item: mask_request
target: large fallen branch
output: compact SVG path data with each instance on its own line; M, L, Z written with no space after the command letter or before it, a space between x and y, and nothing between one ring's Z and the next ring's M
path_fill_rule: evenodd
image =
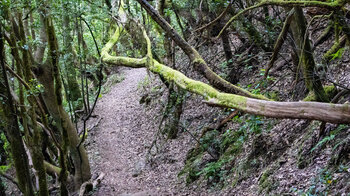
M189 78L180 72L162 64L152 58L150 41L145 31L143 31L147 44L147 56L141 59L133 58L111 56L109 52L113 46L118 40L120 35L121 27L119 27L114 35L102 50L102 60L107 63L121 66L136 67L146 67L151 71L162 76L166 80L174 83L183 89L201 96L208 102L215 105L230 108L234 108L244 112L268 117L279 118L285 118L304 119L317 120L334 123L350 123L350 108L349 104L334 104L314 102L281 102L262 100L244 97L239 95L219 92L218 90L209 85L199 81L193 80Z
M137 0L141 5L158 25L162 27L162 28L172 39L185 53L189 58L195 69L207 79L211 85L220 90L225 92L238 94L253 98L260 99L268 100L269 99L263 96L264 95L259 95L253 94L246 90L237 86L236 86L225 80L218 75L212 70L209 67L200 54L181 37L170 25L146 0Z

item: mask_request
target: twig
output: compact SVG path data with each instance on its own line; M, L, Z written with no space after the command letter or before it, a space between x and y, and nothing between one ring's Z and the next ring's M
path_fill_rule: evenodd
M349 91L350 91L350 88L343 85L335 82L329 79L325 79L330 82L334 85L340 87Z
M196 141L199 146L201 145L200 141L188 130L182 125L179 126L186 132L189 133L190 136ZM210 151L211 150L205 149L204 149L213 159L217 159L217 156L213 155Z
M85 140L85 138L84 136L86 132L86 123L87 121L91 116L96 106L99 96L101 92L102 82L103 78L102 76L102 72L104 65L102 62L99 65L99 73L98 71L99 77L98 76L99 81L98 90L92 107L89 111L88 115L83 118L83 125L84 123L83 130L83 136L78 145L77 146L78 149ZM86 24L90 32L95 44L96 49L100 58L101 58L101 54L99 49L94 35L89 25L86 20L82 17L80 15L81 20Z

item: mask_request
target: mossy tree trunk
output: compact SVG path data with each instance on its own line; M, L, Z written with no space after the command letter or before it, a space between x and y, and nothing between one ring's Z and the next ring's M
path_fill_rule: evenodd
M5 69L5 62L4 40L2 28L2 23L0 26L0 58L1 70L0 72L1 76L0 89L0 93L2 97L2 101L0 103L0 113L1 117L5 122L5 126L4 126L10 145L13 160L16 171L17 178L19 187L25 196L30 196L34 195L34 193L30 175L28 159L27 156L22 139L19 126L15 107L10 90L7 75Z
M152 18L168 35L184 52L189 58L191 62L195 69L207 79L208 79L209 83L220 90L230 93L235 93L246 96L254 98L268 100L265 96L253 94L246 90L234 85L227 81L222 78L210 69L208 65L197 51L190 45L176 32L174 28L172 28L166 20L160 16L158 12L145 0L137 0L140 4L147 12Z
M62 87L62 83L60 77L60 72L58 64L58 44L56 38L55 30L50 15L46 14L45 21L45 27L47 35L49 49L48 58L46 62L38 66L37 77L40 82L44 85L45 89L43 96L46 105L48 109L50 114L55 121L62 137L62 141L63 145L68 145L73 162L75 171L74 172L74 183L76 189L78 189L82 183L90 179L91 175L90 167L87 153L83 145L80 145L78 149L77 147L80 141L76 131L75 127L66 111L64 110L63 105L63 101L61 91Z
M231 48L230 39L229 35L227 31L225 31L222 33L221 40L223 47L226 60L227 67L231 68L231 69L228 75L228 79L232 84L236 84L239 82L240 70L239 65L235 65L233 62L233 54ZM221 20L220 19L218 29L221 29L223 26L223 24L221 24ZM216 32L219 33L219 31ZM216 33L215 37L217 35Z
M32 131L32 136L28 136L31 134L27 134L26 137L29 149L30 150L36 175L38 177L39 187L39 195L44 196L48 195L48 191L46 177L46 173L44 165L44 158L42 152L42 148L43 144L41 136L42 134L42 129L38 127L36 116L37 118L36 111L37 107L35 101L34 93L32 92L27 98L30 105L31 106L28 111L25 111L23 115L28 114L28 118L26 115L23 119L23 124L25 128L31 127ZM19 33L17 39L22 41L20 47L22 50L22 65L21 70L16 71L22 71L24 76L25 81L29 83L34 80L34 78L31 71L32 67L32 62L30 58L31 53L23 46L27 45L24 26L22 22L22 16L18 10L17 15L18 27L12 17L12 25L15 33L18 30ZM31 131L27 130L26 132L28 133ZM27 118L31 121L26 120Z
M307 30L306 24L306 20L304 16L302 8L298 7L294 7L295 12L294 13L294 17L291 23L291 28L293 35L294 39L296 43L299 59L299 66L301 66L304 79L307 89L315 94L317 101L330 102L324 90L320 79L316 71L315 67L315 63L311 46Z
M174 88L174 85L170 84L171 85L167 85L169 93L168 100L165 113L166 120L165 122L164 133L166 133L168 139L176 139L179 127L180 118L183 110L182 109L184 94L185 94L183 90ZM166 56L165 58L166 64L170 65L175 68L176 64L175 59L175 46L172 42L171 38L166 34L163 41L164 43L163 45L166 52ZM164 15L164 9L171 8L171 2L167 0L158 0L158 11L166 20L166 21L170 23L170 17ZM161 33L163 32L158 32Z

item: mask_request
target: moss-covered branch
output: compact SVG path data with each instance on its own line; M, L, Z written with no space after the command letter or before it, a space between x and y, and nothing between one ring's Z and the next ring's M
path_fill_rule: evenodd
M269 100L265 96L253 94L248 91L244 89L234 85L225 80L218 75L212 70L210 69L208 65L199 53L178 34L175 29L171 27L169 23L145 0L137 0L140 4L147 12L151 16L153 20L159 24L159 25L168 35L185 53L189 58L196 71L197 71L207 79L211 85L220 90L225 92L238 94L253 98L260 99Z
M346 35L343 35L338 42L336 41L330 49L324 54L323 58L324 62L329 63L332 59L339 58L341 57L342 53L341 48L345 46L346 40Z
M217 105L229 108L234 108L248 113L270 117L277 118L290 118L319 120L327 122L338 123L350 123L350 106L347 104L333 104L313 102L279 102L255 99L233 94L225 93L220 92L211 86L202 82L190 79L180 72L164 65L153 59L152 60L151 45L147 35L144 30L144 34L148 47L147 57L141 59L122 57L125 58L130 62L137 62L145 59L146 63L143 65L154 73L161 75L166 81L173 82L180 87L188 91L201 96L208 102ZM109 60L111 64L119 64L110 60L112 59L107 57L109 55L103 55L102 60ZM107 47L111 48L111 42L103 50L108 53L109 49ZM133 64L131 67L135 67ZM115 42L115 37L113 39Z

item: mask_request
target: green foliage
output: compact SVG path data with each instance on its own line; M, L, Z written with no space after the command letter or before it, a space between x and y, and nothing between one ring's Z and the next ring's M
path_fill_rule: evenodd
M330 60L340 59L342 56L345 50L345 48L340 48L336 53L332 54L331 55L332 59Z
M226 153L233 154L238 153L242 147L243 143L245 140L246 139L244 129L234 130L228 129L223 135L222 142L221 140L220 146L221 152L227 151L226 152ZM228 150L226 149L231 148Z
M244 124L239 128L245 130L249 133L253 133L257 134L261 133L262 129L261 130L261 125L263 125L264 121L263 122L260 116L253 115L249 115L249 118L245 120L245 124Z
M37 81L38 80L34 78L34 79L29 80L29 82L30 90L28 90L26 91L26 95L29 96L33 95L34 96L38 96L39 94L44 92L44 86Z
M218 12L222 11L222 9L228 6L229 2L230 1L224 0L211 0L213 1L209 1L209 7L211 12Z
M234 157L228 158L230 157L224 157L218 160L219 161L207 163L205 167L199 172L196 174L197 176L202 175L207 179L209 183L213 185L217 185L219 181L220 182L226 180L227 175L228 171L224 169L225 165L233 160Z
M228 68L228 64L231 64L233 62L231 58L229 61L225 61L223 62L219 65L221 69L227 69Z
M210 148L218 149L219 145L220 145L220 141L218 137L218 136L220 133L216 130L211 130L213 131L209 131L204 137L200 139L201 147L205 150L209 149Z
M331 131L330 135L325 137L315 145L316 146L312 148L311 151L312 152L318 148L322 146L335 139L336 135L338 134L348 126L345 125L339 125L335 130Z
M264 92L264 88L265 90L271 83L275 81L275 78L273 77L267 76L267 78L263 77L266 70L264 69L260 69L260 72L259 74L261 77L262 75L263 79L254 83L249 84L247 85L247 89L254 94L260 95L258 94L263 94L268 97L272 97L277 99L278 97L278 95L276 93L276 91L274 94L270 92Z
M215 186L224 184L230 172L231 164L240 152L241 154L244 143L251 134L260 134L262 131L262 126L264 123L260 116L251 115L237 116L233 117L233 121L240 124L240 128L236 130L228 129L223 133L221 133L216 130L208 131L200 140L200 147L193 150L189 155L186 162L185 169L180 173L183 174L187 173L187 183L190 183L196 180L202 175L208 182L208 184ZM214 159L205 164L205 167L201 166L203 155L206 154L205 151L214 152L219 155L217 160ZM252 160L248 165L257 165L256 160Z
M0 134L0 139L3 144L3 147L7 154L8 156L9 154L8 153L10 144L9 143L7 139L6 138L5 134L3 133Z
M11 156L9 147L10 145L4 133L1 133L0 135L0 139L1 141L0 142L1 144L5 154L0 153L0 159L2 163L4 161L2 160L6 157L9 160L11 159ZM7 164L9 165L0 165L0 172L6 172L10 167L11 169L11 164ZM6 156L4 157L1 156Z

